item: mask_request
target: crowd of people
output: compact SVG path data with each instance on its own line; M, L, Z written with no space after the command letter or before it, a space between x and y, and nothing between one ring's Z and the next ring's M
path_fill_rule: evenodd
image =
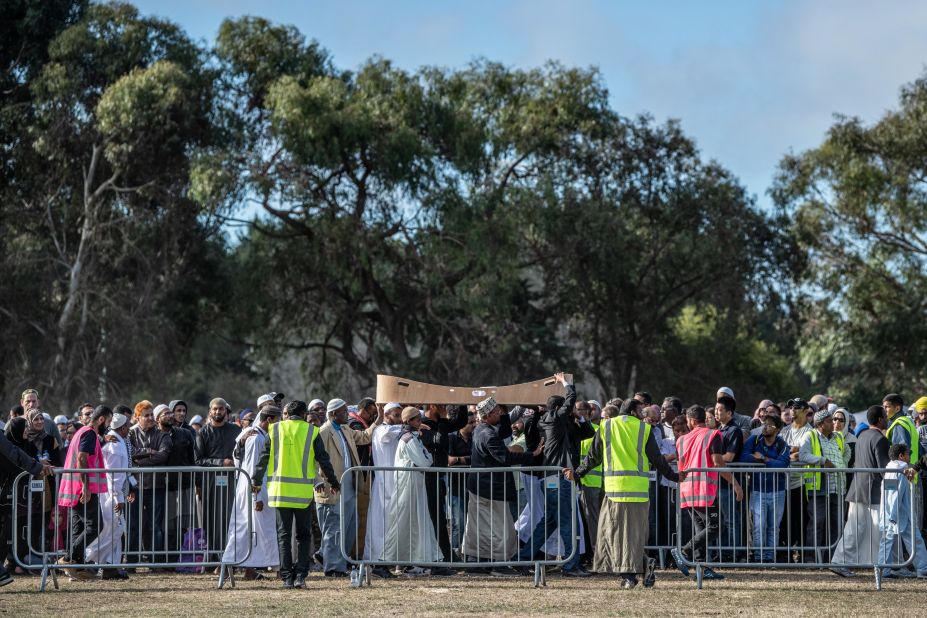
M927 456L927 396L906 409L901 395L891 394L865 412L865 422L823 394L779 403L764 399L751 414L740 414L733 390L723 386L709 405L688 405L672 395L657 405L647 392L602 403L581 398L563 373L555 376L565 395L550 397L546 405L504 406L490 397L473 405L444 405L415 402L378 403L366 397L353 406L341 399L286 400L284 393L262 394L255 407L234 411L222 397L211 400L204 419L179 398L163 405L141 400L132 407L83 404L73 416L47 414L36 390L27 389L9 415L0 438L0 586L12 582L12 570L22 571L9 552L16 533L19 563L28 564L30 547L62 554L57 567L74 580L129 577L122 564L172 565L179 572L197 572L196 566L175 566L201 549L205 560L238 566L244 579L261 579L275 572L286 588L303 588L313 567L332 578L351 574L342 546L353 560L372 563L375 576L482 574L503 577L527 575L530 561L555 560L563 577L617 574L624 588L655 585L655 550L669 549L674 565L687 576L693 561L726 564L795 561L829 565L836 574L850 578L853 565L899 563L910 557L914 570L885 567L884 577L927 577L927 557L922 534ZM12 530L13 481L24 470L47 484L40 500L28 500L29 484L18 486L17 508L30 508L36 525ZM704 578L724 578L706 565ZM738 473L737 463L755 469Z

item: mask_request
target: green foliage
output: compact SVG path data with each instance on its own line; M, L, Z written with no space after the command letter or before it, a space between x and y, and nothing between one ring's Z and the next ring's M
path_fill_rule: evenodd
M927 334L927 203L923 187L927 149L927 78L923 77L901 89L900 109L887 112L875 125L865 127L859 119L839 117L821 147L782 160L774 194L778 204L793 220L792 230L807 257L799 282L812 293L801 307L805 325L801 354L802 366L820 387L847 398L861 408L891 391L903 391L912 399L927 390L924 378L927 361L927 348L920 343Z

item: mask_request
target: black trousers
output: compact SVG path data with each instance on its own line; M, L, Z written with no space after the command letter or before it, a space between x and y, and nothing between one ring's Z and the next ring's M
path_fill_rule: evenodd
M690 554L695 561L703 560L712 545L717 546L720 516L717 500L713 505L706 507L687 507L694 529L693 535L687 544L683 546L683 551Z
M2 573L6 560L10 556L12 548L12 504L0 504L0 573Z
M298 575L307 576L309 572L310 546L310 514L314 510L311 505L306 508L297 508L277 507L277 536L281 567L280 572L281 576L285 578ZM292 533L295 523L296 551L296 562L294 570L292 544Z
M83 563L86 547L96 539L99 533L101 517L98 496L92 493L90 498L86 504L79 503L70 509L70 530L71 540L68 555L70 561L76 563Z
M815 551L814 561L830 562L831 547L841 535L843 530L840 520L838 510L842 508L842 495L822 493L815 493L807 501L808 518L806 533L806 544L810 551Z
M804 488L802 486L788 490L786 494L786 510L780 524L779 544L789 548L802 546L805 533L806 509L806 500ZM786 560L790 559L786 555Z
M438 473L426 473L426 489L429 511L437 536L438 543L444 557L444 561L451 561L452 555L446 513L446 488L443 477Z

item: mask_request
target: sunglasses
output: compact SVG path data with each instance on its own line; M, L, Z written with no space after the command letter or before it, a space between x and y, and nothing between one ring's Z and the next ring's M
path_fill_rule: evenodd
M834 422L846 422L846 418L841 416L834 416L833 418Z

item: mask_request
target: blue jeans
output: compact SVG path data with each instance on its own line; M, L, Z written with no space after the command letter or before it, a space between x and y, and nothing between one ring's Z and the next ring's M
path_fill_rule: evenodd
M779 527L785 507L785 490L767 492L753 491L750 496L750 505L753 521L753 532L752 537L754 555L758 557L765 562L772 562L775 558L775 552L778 542Z
M346 474L341 489L342 497L333 505L316 503L316 510L322 535L321 548L325 572L347 572L347 563L341 551L341 535L344 534L344 549L349 555L355 543L357 531L356 526L356 495L353 484L353 474ZM341 510L341 498L344 502L344 511Z
M459 551L460 549L464 528L466 521L466 497L455 495L449 492L447 496L447 513L450 519L451 535L451 545L452 549Z
M581 557L577 546L574 552L574 540L571 536L573 531L571 517L573 510L572 482L562 478L556 479L557 486L552 488L547 486L552 477L543 478L545 495L545 517L539 521L534 530L531 537L519 552L518 559L522 561L529 561L557 527L564 547L565 555L574 554L561 568L565 571L570 571L577 567Z
M742 530L742 521L743 513L741 503L736 501L736 495L728 483L722 481L718 493L721 515L720 543L722 547L722 561L735 560L739 551L745 551Z

